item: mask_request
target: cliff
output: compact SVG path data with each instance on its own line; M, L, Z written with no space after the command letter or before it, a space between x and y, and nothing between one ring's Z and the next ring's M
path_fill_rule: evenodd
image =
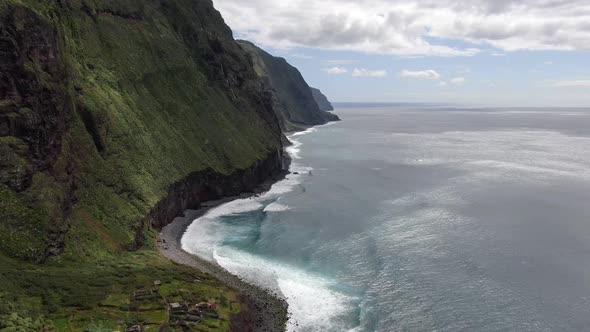
M239 43L252 57L255 69L259 76L267 81L274 91L275 107L278 111L279 116L282 122L283 128L289 130L293 127L324 124L330 121L335 121L339 120L336 115L322 111L319 107L315 100L311 89L297 68L293 67L283 58L273 56L251 43L251 42L240 40Z
M317 104L321 111L333 111L334 109L332 105L328 99L319 89L315 88L312 87L311 89L313 97Z
M171 294L187 294L197 272L171 263L159 257L154 249L156 230L185 209L198 207L202 201L251 190L261 182L282 172L282 135L274 93L256 72L251 58L233 38L232 33L209 0L0 0L0 328L17 326L26 330L57 329L83 330L98 317L105 317L105 329L118 317L114 308L125 308L129 318L128 290L151 284L154 279L168 280L174 289ZM200 293L226 299L220 310L226 319L213 324L222 330L227 328L232 314L239 312L238 295L207 276L200 276L204 281ZM323 122L318 116L310 124Z

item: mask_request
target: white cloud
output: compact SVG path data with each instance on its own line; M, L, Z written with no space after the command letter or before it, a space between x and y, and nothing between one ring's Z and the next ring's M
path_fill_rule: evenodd
M311 56L303 54L297 53L293 53L295 54L290 54L291 57L300 58L300 59L304 59L308 60L313 59L313 56Z
M231 27L243 37L262 45L277 48L305 47L409 56L433 55L438 56L470 56L478 53L480 48L490 45L498 49L497 55L516 50L590 50L590 0L475 0L462 2L454 0L287 0L216 0L215 4ZM462 47L444 44L444 40L450 39L470 43L474 46Z
M358 62L358 60L346 59L331 59L329 60L325 60L326 62L337 65L343 65L350 64Z
M409 78L425 79L434 80L440 79L441 75L434 70L411 71L409 71L411 70L402 70L399 75L400 77Z
M555 63L552 61L545 61L544 64L547 65L552 65Z
M385 77L387 73L386 72L385 70L379 70L373 71L362 68L355 68L352 73L353 78L354 77Z
M565 80L563 81L557 81L552 84L553 87L562 88L590 88L590 80Z
M463 77L457 77L450 80L449 81L450 84L457 85L461 85L465 83L466 81L467 80Z
M332 68L327 68L323 69L325 72L331 75L338 75L347 73L349 71L345 68L341 67L330 67Z
M463 77L455 77L457 78L453 78L447 81L440 81L437 85L440 87L448 87L452 85L458 86L459 85L463 85L467 80Z

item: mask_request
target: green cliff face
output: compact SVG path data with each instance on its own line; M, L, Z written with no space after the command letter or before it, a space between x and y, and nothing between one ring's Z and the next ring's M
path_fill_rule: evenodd
M318 105L319 109L323 111L333 111L334 109L332 105L328 99L319 89L315 88L312 87L311 89L314 99Z
M335 121L339 120L337 116L323 111L318 106L310 88L297 68L290 65L285 59L273 56L248 41L239 40L239 44L252 56L255 69L259 76L265 79L275 92L275 103L284 128L288 130L301 125L319 125L324 124L330 121Z
M253 68L252 60L234 40L231 32L209 0L0 0L0 304L0 328L23 325L83 329L87 321L72 322L67 319L73 310L79 310L79 317L105 315L106 325L115 314L93 311L111 295L116 297L154 278L191 279L189 270L161 259L153 249L155 233L150 226L161 226L163 220L206 199L250 189L266 177L281 171L282 134L275 113L273 96ZM221 290L217 296L236 296L229 290Z

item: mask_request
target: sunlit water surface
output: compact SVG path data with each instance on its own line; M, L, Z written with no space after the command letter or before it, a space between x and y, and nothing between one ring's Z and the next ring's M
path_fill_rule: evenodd
M293 174L260 197L235 201L215 209L193 223L183 238L183 246L186 250L218 263L230 271L256 284L280 291L289 302L291 316L288 329L297 331L590 331L590 109L465 109L343 108L336 111L343 121L292 136Z

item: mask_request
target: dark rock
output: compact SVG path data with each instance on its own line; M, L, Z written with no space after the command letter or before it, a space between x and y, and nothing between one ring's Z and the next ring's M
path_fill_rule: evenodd
M28 176L32 176L32 172L45 171L51 168L61 150L62 137L67 129L70 118L71 109L67 92L65 67L61 60L56 30L34 12L26 8L16 6L7 8L0 12L0 89L0 129L0 136L17 138L26 145L27 150L22 157L26 159L32 171ZM15 169L7 170L11 165L3 165L2 169L9 172L19 172ZM5 180L5 184L17 190L23 190L27 187L16 188ZM19 181L17 187L32 181L28 180ZM13 165L14 169L21 166Z
M266 80L268 84L273 89L273 102L278 115L281 120L282 126L285 130L292 130L301 129L301 126L320 125L337 119L336 115L329 115L325 112L321 111L315 100L311 90L299 71L288 63L284 58L275 57L247 41L240 40L239 43L252 57L256 71L260 77Z
M176 216L181 215L184 210L199 208L201 203L218 199L227 196L235 196L243 192L250 192L263 182L274 176L278 176L283 173L282 151L275 151L267 156L267 158L246 169L236 171L228 175L220 174L211 170L207 170L194 173L182 181L172 185L169 190L169 195L160 201L146 218L139 223L140 227L137 231L136 243L134 249L141 247L143 243L143 228L150 226L159 229L171 222Z
M332 105L328 99L319 89L311 87L312 94L321 111L333 111L334 109Z
M68 71L64 61L62 45L56 28L36 12L23 6L15 5L2 7L0 11L0 149L2 153L0 157L0 186L5 185L16 192L22 192L30 189L35 174L51 174L54 180L51 190L61 192L52 201L54 210L49 215L49 232L47 236L47 247L43 255L28 256L30 260L43 261L49 256L61 253L63 246L64 232L67 228L66 220L69 216L74 201L74 191L77 186L73 174L75 167L72 158L57 162L64 149L63 143L71 124L73 107L72 98L68 91Z
M93 257L115 257L123 251L141 249L153 233L150 228L160 229L186 209L197 208L205 201L257 190L259 183L283 175L287 162L282 149L288 142L281 129L297 129L304 125L322 124L332 118L320 110L301 74L284 60L262 53L256 59L234 40L232 32L210 0L144 0L122 1L100 0L54 0L50 1L9 1L0 5L0 194L11 199L10 204L0 204L0 216L11 216L0 221L10 231L0 234L0 255L42 263L68 249L68 259L54 258L56 266L65 266L77 260L84 264L94 264ZM252 286L252 294L263 294L245 299L250 304L230 322L234 331L281 330L285 325L286 303ZM28 232L26 249L5 240L14 232ZM264 58L266 74L257 71L260 58ZM42 282L31 281L34 290L40 288ZM163 243L169 253L174 247Z

